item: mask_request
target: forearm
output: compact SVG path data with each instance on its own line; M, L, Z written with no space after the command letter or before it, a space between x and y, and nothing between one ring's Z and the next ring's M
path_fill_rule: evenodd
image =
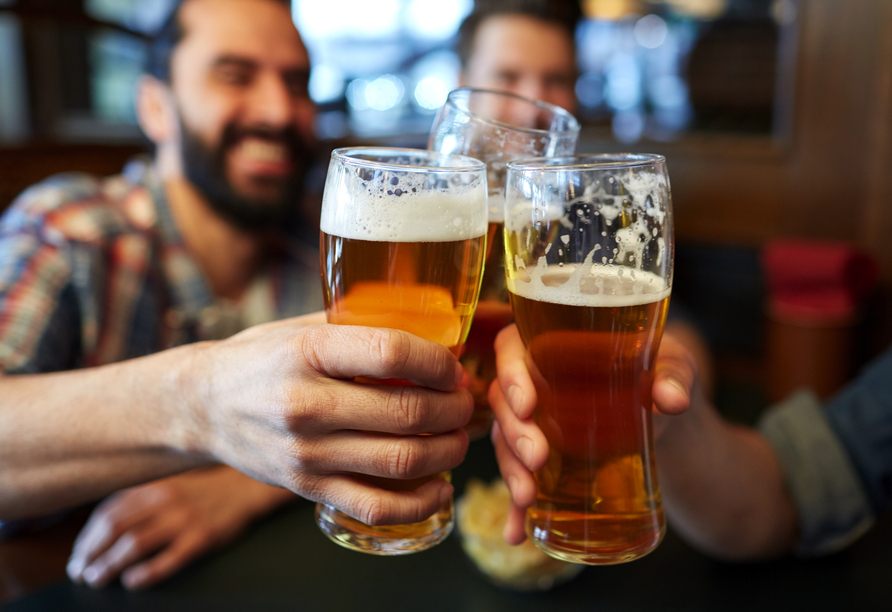
M674 417L657 443L656 453L662 493L670 524L691 543L714 556L730 559L757 559L775 556L790 551L798 533L797 514L778 460L771 446L756 430L726 422L706 402L683 415Z
M97 498L117 489L195 467L212 459L204 451L189 399L189 386L184 379L193 347L183 347L148 357L100 367L61 373L0 377L0 518L8 519L46 512Z

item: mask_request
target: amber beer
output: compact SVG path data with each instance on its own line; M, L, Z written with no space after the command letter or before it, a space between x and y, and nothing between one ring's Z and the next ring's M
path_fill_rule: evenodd
M325 307L329 323L400 329L445 346L458 356L470 325L476 301L485 249L485 235L458 241L438 242L382 242L347 238L322 232L322 258L326 262ZM451 525L454 507L451 500L425 521L406 525L370 526L339 512L337 522L356 533L398 539L422 539ZM362 480L388 490L413 490L435 478L449 479L448 472L420 479L396 480L357 475ZM388 379L387 384L409 384Z
M486 235L454 241L432 242L389 242L350 238L329 234L323 230L321 240L325 279L324 295L327 318L330 323L400 329L445 346L458 356L468 332L476 304L485 251Z
M485 165L474 159L406 149L368 149L335 150L324 193L320 230L324 302L328 323L400 329L449 348L457 358L466 339L477 302L486 248L486 196ZM427 520L407 525L369 526L330 506L317 504L317 525L333 540L346 547L371 554L395 555L421 551L442 541L453 529L453 507L451 499ZM449 479L449 472L418 479L396 480L357 474L356 478L388 490L401 491L413 490L435 478ZM367 384L407 385L412 383L396 380L362 379L357 381Z
M634 282L619 282L630 273L613 266L593 266L591 276L579 282L567 282L572 270L551 264L539 280L527 282L509 278L508 285L517 326L535 367L532 372L538 396L535 418L549 442L550 453L546 465L536 473L537 499L527 513L526 530L533 542L551 555L576 563L607 564L633 560L655 549L664 534L664 522L654 459L651 418L654 365L670 295L663 278L639 271Z
M449 93L432 126L428 148L445 153L459 153L479 159L487 164L487 179L490 198L488 255L478 306L461 361L470 379L470 390L474 398L475 408L472 418L465 428L472 440L488 435L494 416L488 402L488 390L496 375L495 355L493 346L497 333L511 322L512 316L505 283L503 236L504 181L507 161L544 155L557 156L570 154L575 150L580 128L578 121L566 110L544 102L525 98L508 92L471 88L460 88Z
M487 253L479 300L473 322L460 360L469 376L470 381L469 388L475 402L474 413L465 428L471 438L476 439L488 435L494 417L488 402L488 388L496 376L496 365L494 344L497 334L514 320L505 283L503 222L490 219L487 235Z

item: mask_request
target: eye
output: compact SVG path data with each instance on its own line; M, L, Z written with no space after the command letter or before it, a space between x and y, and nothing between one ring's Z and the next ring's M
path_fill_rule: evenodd
M249 67L229 65L218 68L215 73L218 80L223 84L235 86L244 86L249 84L253 77L253 70Z
M497 76L497 81L501 84L506 86L516 84L519 80L519 74L512 72L500 72Z
M283 78L286 86L293 97L308 97L308 84L309 78L307 73L303 72L297 72L293 73L286 73Z
M567 75L549 75L546 79L546 86L553 88L557 88L574 87L575 83L575 79L571 76Z

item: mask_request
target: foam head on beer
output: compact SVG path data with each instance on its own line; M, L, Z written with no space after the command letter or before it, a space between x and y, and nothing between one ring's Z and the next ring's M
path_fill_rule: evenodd
M486 182L482 164L464 156L429 153L422 157L406 153L401 156L396 154L385 163L365 164L372 152L354 154L352 159L338 167L333 159L326 182L320 227L323 232L345 238L383 242L438 242L464 240L485 235L487 228L487 210L480 202L486 200ZM415 172L423 163L432 165L429 173Z
M524 257L517 251L509 259L509 281L532 282L541 286L546 275L551 278L549 285L554 286L558 278L583 295L655 294L670 290L672 275L672 257L666 237L672 233L668 180L664 173L644 171L634 172L604 172L596 177L585 178L586 164L564 165L570 160L593 160L596 165L601 155L535 160L519 160L518 164L532 164L540 171L526 173L515 172L505 201L506 233L527 244Z

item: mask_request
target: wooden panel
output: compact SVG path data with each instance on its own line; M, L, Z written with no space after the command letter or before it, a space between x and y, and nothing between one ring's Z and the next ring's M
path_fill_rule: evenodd
M878 99L879 90L888 79L890 66L884 54L888 55L888 39L892 34L889 21L890 4L884 0L852 3L841 0L813 0L801 4L803 8L794 122L795 136L789 168L789 209L778 229L784 233L813 237L851 240L869 247L864 235L869 186L872 182L869 146L881 122L877 106L890 104L889 98Z
M55 173L73 171L80 171L103 175L119 173L128 159L144 150L140 145L87 145L47 144L45 145L30 145L18 148L0 148L0 211L4 210L13 199L25 188Z
M780 54L778 91L784 96L776 107L774 136L735 136L716 134L691 134L674 143L647 143L636 145L633 150L663 153L667 157L678 218L678 238L703 243L759 246L779 235L854 241L875 253L883 262L885 277L892 281L892 252L883 245L892 233L892 69L892 2L881 0L810 0L797 2L798 16L795 26L794 52ZM579 151L620 150L604 133L584 132Z

